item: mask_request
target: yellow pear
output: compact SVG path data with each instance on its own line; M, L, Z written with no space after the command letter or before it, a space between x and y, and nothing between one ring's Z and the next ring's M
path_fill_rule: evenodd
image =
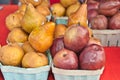
M66 8L71 5L79 1L77 0L60 0L60 3Z
M22 67L29 68L34 68L48 65L48 59L46 55L42 53L34 52L28 52L28 54L27 52L23 58L22 63Z
M33 5L29 3L26 8L26 10L22 20L21 21L22 28L27 32L29 33L36 27L41 27L39 26L43 24L47 21L46 20L45 16L44 16L37 11Z
M36 7L36 10L41 14L45 16L49 16L50 15L50 11L48 7L39 5L39 6Z
M12 29L17 27L21 27L21 22L23 15L17 12L16 13L12 13L7 16L5 21L6 25L6 27L9 28L7 29L11 31Z
M8 44L1 47L0 50L0 60L3 65L17 66L20 66L21 64L22 59L24 55L24 51L23 50L18 44L14 43L15 44L9 44L8 46Z
M8 34L7 38L8 42L13 43L18 42L19 43L23 43L28 40L28 34L24 32L22 28L15 28L9 33Z
M51 5L52 15L58 17L64 16L65 14L65 8L59 3L53 3L55 4Z
M53 22L48 22L46 23L40 27L35 28L30 34L28 38L28 40L34 49L40 52L44 52L49 49L53 42L54 37L55 23Z
M77 3L70 5L66 10L66 16L69 16L73 13L77 11L81 4L79 3L81 2L77 2Z
M24 42L22 46L21 46L23 49L25 53L31 52L35 52L35 49L30 45L29 41L25 41L27 42Z
M54 31L55 36L53 37L57 38L61 36L64 36L65 32L67 28L66 25L62 24L57 24L55 28L55 33Z
M69 16L68 21L68 26L75 24L80 23L81 26L88 27L87 20L87 5L88 4L84 3L80 6L82 7L78 7L80 8L74 13Z

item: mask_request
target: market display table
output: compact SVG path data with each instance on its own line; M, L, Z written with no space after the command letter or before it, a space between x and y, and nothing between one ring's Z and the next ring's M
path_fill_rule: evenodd
M104 71L100 78L100 80L120 80L120 47L104 47L106 55L106 62ZM6 40L8 32L9 32L7 28L6 29L5 20L6 16L7 16L11 13L12 13L18 9L18 6L16 5L1 5L4 7L1 11L0 9L0 43L1 45L5 45L6 44ZM48 80L54 80L53 78L53 74L52 76L51 72L48 78ZM4 80L4 79L1 72L0 73L0 80Z

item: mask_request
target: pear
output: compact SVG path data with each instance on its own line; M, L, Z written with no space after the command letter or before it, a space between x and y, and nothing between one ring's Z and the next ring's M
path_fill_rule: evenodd
M22 67L27 68L33 68L45 66L49 64L48 59L48 58L45 54L37 52L30 52L26 53L22 60Z
M28 38L28 40L32 46L35 50L40 52L44 52L49 49L53 42L54 36L55 27L55 23L53 22L48 22L46 23L40 27L35 28L30 34Z
M57 17L61 17L65 15L65 8L63 7L64 6L59 3L53 3L55 4L51 5L52 15Z
M21 23L22 27L25 31L29 33L36 27L41 27L39 26L43 24L47 21L46 20L45 16L44 16L37 11L33 5L29 3L26 8L25 15L24 15L22 20Z
M31 52L35 52L35 49L30 45L29 41L25 41L27 42L24 42L22 46L21 46L23 49L25 53Z
M54 38L58 38L59 37L64 36L65 33L67 29L67 26L63 24L57 24L55 28L54 37Z
M23 42L27 41L28 37L28 34L24 32L22 28L15 28L9 33L8 34L7 39L9 43L16 43L14 42L21 43L25 43Z
M5 22L7 29L11 31L12 29L17 27L21 27L21 23L20 23L22 19L23 15L18 12L14 12L16 13L12 13L7 16L5 20Z
M87 27L88 26L87 23L87 5L88 4L84 3L80 6L82 7L78 7L80 8L74 13L69 16L68 21L68 26L75 24L80 23L81 26Z
M14 43L15 44L9 44L5 45L0 48L0 62L4 65L16 66L20 66L21 64L22 59L24 55L24 51L23 50L18 44Z
M60 0L60 3L66 8L71 5L79 1L77 0Z
M39 6L36 7L36 10L40 13L45 16L49 16L50 15L50 11L48 7L39 5Z
M73 4L67 8L66 12L66 16L69 16L73 13L77 11L81 4L79 3L81 2L76 2L78 3Z

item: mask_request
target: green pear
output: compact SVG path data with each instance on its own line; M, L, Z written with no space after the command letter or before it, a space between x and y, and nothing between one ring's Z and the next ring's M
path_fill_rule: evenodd
M26 32L30 33L34 28L39 27L46 22L46 17L39 13L31 3L29 3L26 8L26 9L25 13L21 22L22 27Z

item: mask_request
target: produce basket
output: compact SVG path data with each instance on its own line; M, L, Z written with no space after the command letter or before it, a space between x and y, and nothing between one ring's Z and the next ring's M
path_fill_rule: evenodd
M120 30L93 30L93 36L99 39L100 39L101 42L103 46L120 46Z
M94 37L99 39L100 40L102 45L105 46L109 46L107 47L112 46L116 46L116 47L120 46L120 29L118 30L112 30L108 29L110 30L107 29L105 30L91 30L93 31L93 35ZM67 24L68 18L69 17L57 17L53 20L57 23L55 24Z
M53 66L52 67L52 71L54 75L55 79L56 80L99 80L100 78L100 76L103 72L104 68L97 70L67 70L56 68Z
M0 63L1 71L3 75L5 80L47 80L49 71L50 71L51 60L51 56L49 52L48 54L49 61L49 65L41 67L35 68L24 68L9 66L5 66Z

